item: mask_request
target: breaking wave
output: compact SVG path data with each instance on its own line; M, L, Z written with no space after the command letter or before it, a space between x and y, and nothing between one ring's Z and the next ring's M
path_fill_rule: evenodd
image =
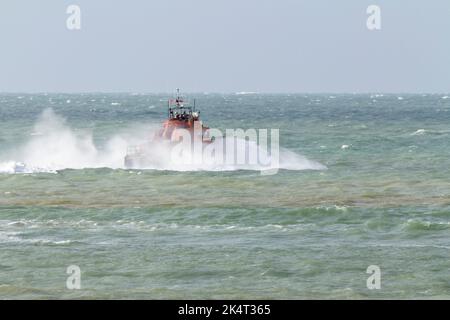
M29 141L8 153L0 155L0 173L33 173L40 172L55 173L59 170L70 169L102 168L125 169L124 158L130 146L146 143L152 135L147 128L136 128L112 137L100 148L95 145L92 133L87 131L75 131L67 124L65 119L58 115L51 109L46 109L41 115L34 127L34 130ZM257 170L269 169L267 167L256 165L237 165L215 164L186 165L170 162L170 151L161 145L149 144L151 154L155 161L139 169L185 171L201 170L208 171ZM285 149L280 149L278 168L290 170L320 170L327 168L317 162L309 160L300 155ZM240 142L250 148L250 152L264 153L256 143Z
M423 135L427 134L434 135L446 135L450 133L450 130L433 130L423 129L419 129L409 135L413 135L414 136L419 135Z

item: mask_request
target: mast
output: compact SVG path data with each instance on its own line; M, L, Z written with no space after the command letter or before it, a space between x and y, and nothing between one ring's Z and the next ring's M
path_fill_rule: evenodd
M180 95L180 90L181 89L177 88L177 94L176 103L178 107L179 107L182 102L182 99Z

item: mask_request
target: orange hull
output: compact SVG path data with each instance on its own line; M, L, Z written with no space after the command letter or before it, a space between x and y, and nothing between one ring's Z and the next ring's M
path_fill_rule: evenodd
M164 121L163 126L155 135L155 139L160 140L165 140L176 141L180 134L177 134L177 130L186 130L190 132L193 137L195 131L201 132L202 140L203 142L208 143L212 142L210 138L208 133L209 127L204 126L200 120L186 120L171 119Z

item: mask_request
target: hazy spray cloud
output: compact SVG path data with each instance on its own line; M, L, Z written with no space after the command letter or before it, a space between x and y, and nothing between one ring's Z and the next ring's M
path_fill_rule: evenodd
M197 0L113 1L109 0L39 1L14 0L0 3L0 36L2 43L0 54L0 91L66 91L122 91L169 92L180 86L186 91L214 91L227 92L246 91L269 92L450 92L450 43L447 38L450 27L450 2L446 0L422 1L351 0L347 1L253 0ZM381 8L382 26L380 30L367 30L367 8L374 3ZM75 3L81 10L81 28L77 28L77 20L70 20L73 30L67 28L67 8Z
M109 138L104 145L99 146L95 145L92 132L75 130L68 125L65 118L57 114L50 108L43 111L34 126L34 130L29 140L23 145L18 146L13 150L0 154L0 173L12 173L53 172L57 170L70 169L101 168L105 167L114 169L125 168L124 160L129 146L143 146L147 148L146 156L151 160L147 163L134 169L146 169L180 171L221 171L283 169L290 170L325 170L325 166L286 149L282 148L277 162L273 162L265 150L260 150L261 146L252 141L238 139L235 147L229 149L233 154L236 147L238 157L247 153L257 156L263 155L265 164L229 163L222 161L209 163L204 161L195 163L182 156L178 159L173 158L172 146L154 140L149 142L148 137L155 134L149 134L148 130L151 126L134 126ZM227 157L224 146L229 144L226 140L236 140L232 137L226 137L223 142L219 138L211 144L217 146L209 149L221 153L212 158L218 159ZM191 158L203 157L203 150L192 150Z

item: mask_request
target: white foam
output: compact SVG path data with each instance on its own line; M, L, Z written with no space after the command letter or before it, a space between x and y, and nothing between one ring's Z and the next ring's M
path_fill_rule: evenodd
M237 92L234 94L239 95L252 95L257 94L257 92L245 91L240 91L242 92Z
M152 136L147 125L143 128L135 128L112 137L107 142L100 150L94 143L92 133L88 131L74 131L67 124L64 118L57 115L50 109L46 109L42 114L36 124L33 132L40 133L30 137L29 141L11 152L7 159L0 159L0 173L15 173L54 172L65 169L105 168L120 169L124 168L124 160L128 146L147 143L154 161L141 169L184 171L204 170L209 171L226 171L246 169L251 170L260 170L274 168L257 165L231 165L219 163L201 164L197 165L173 163L170 158L171 154L166 146L153 143L148 145L148 138ZM278 168L292 170L319 170L326 169L326 167L314 161L309 160L300 155L285 149L280 149L280 159ZM246 143L244 139L237 148L247 147L256 154L264 154L255 142ZM263 163L269 163L264 158Z
M422 135L426 133L426 130L424 129L418 129L418 130L411 134L412 135Z

